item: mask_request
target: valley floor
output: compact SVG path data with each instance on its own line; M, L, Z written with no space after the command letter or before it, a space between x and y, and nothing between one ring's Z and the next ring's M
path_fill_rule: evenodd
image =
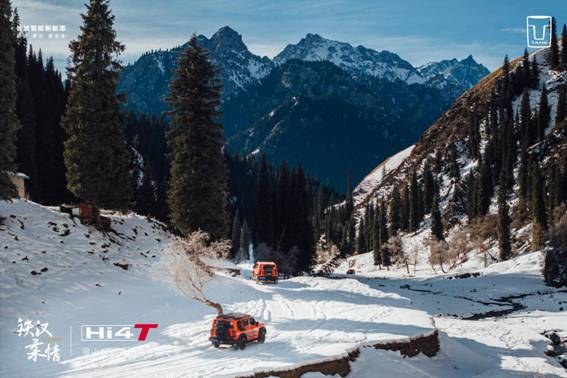
M417 278L405 276L405 268L388 272L377 270L368 262L370 255L357 256L358 275L347 276L338 273L331 278L299 277L282 281L277 285L256 285L249 278L249 264L241 264L242 275L237 277L219 275L208 289L208 294L225 305L225 311L247 312L267 324L268 336L265 344L251 344L243 352L226 348L214 349L207 339L213 311L178 294L165 279L159 257L161 250L168 245L170 237L158 224L134 215L112 215L114 233L103 235L52 209L17 200L11 204L0 201L0 214L6 218L0 230L0 377L186 377L235 376L276 369L287 369L301 364L334 359L355 348L386 340L396 340L428 333L436 326L440 331L441 351L431 359L421 355L405 359L398 353L363 347L357 360L351 363L353 377L397 376L402 377L477 377L538 376L567 377L567 373L555 359L544 354L550 340L540 334L552 329L567 337L567 292L546 287L539 272L541 261L539 253L522 254L507 262L476 270L480 274L469 278L450 279L452 275L428 276L424 266ZM147 342L81 342L80 328L85 324L131 324L135 323L159 323L159 329L150 331ZM40 340L60 344L61 363L40 359L36 362L28 360L26 347L32 339L17 335L18 318L48 322L53 338ZM307 373L306 377L323 376L318 373Z

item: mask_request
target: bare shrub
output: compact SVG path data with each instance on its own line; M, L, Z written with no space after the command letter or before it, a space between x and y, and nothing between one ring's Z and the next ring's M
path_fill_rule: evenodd
M447 263L448 258L447 257L448 246L446 241L434 239L429 242L430 253L429 256L429 263L436 274L435 265L438 265L443 273L446 273L443 264Z
M322 244L318 244L316 252L316 260L318 264L322 264L329 261L333 258L339 255L340 251L338 247L334 244L331 244L330 246L326 243Z
M470 242L469 235L465 229L460 229L448 242L447 258L450 265L450 269L453 269L460 264L464 263L467 259L467 255L471 248L471 244Z
M215 274L212 267L203 262L202 257L207 257L217 259L226 259L230 252L231 247L230 242L225 240L221 241L211 242L208 234L201 231L197 231L190 234L184 239L179 238L173 240L169 247L164 250L163 255L163 260L165 263L165 269L175 286L182 294L191 299L202 303L215 309L220 316L224 313L221 304L215 302L208 299L204 292L206 285L214 278Z

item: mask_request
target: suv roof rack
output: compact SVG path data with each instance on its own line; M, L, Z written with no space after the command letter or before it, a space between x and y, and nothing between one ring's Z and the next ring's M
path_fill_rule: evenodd
M218 317L221 319L226 319L228 320L245 318L250 316L245 314L239 313L228 313L230 314L225 314L221 316Z

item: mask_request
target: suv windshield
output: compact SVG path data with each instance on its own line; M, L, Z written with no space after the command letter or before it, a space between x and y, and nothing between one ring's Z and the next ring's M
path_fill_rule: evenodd
M272 266L264 266L264 273L267 275L272 275Z

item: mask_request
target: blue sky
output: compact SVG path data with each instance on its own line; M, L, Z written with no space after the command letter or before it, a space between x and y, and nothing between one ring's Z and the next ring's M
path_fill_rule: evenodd
M427 0L352 1L344 0L284 0L280 1L258 0L165 0L111 0L111 6L116 17L115 24L119 40L127 46L122 58L124 63L132 62L146 50L169 48L184 43L193 32L209 36L221 27L228 25L242 34L244 41L253 53L273 57L289 43L295 43L309 32L319 34L324 37L381 50L390 50L415 65L448 58L464 58L469 54L492 70L499 66L505 54L514 57L521 54L526 45L526 15L554 15L560 27L567 21L567 0ZM66 39L29 39L35 48L42 48L44 55L53 55L58 69L64 68L68 51L68 42L77 35L85 0L12 0L13 6L18 8L22 25L46 24L66 25Z

